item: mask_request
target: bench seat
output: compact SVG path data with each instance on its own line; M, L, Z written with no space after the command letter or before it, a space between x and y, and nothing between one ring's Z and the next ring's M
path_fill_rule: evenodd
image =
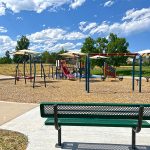
M136 149L136 133L139 133L141 130L141 128L150 128L150 104L128 104L106 103L81 103L61 102L44 102L40 104L40 109L41 117L46 118L45 125L54 125L56 130L58 131L58 142L55 147L60 147L62 146L61 139L61 127L64 126L86 126L107 127L128 127L132 128L132 149Z
M61 127L61 125L66 126L95 126L112 127L129 127L136 128L138 121L139 120L127 119L101 119L81 118L59 118L58 123ZM49 118L45 121L45 125L54 125L54 118ZM150 123L144 120L143 120L142 124L142 128L150 128Z

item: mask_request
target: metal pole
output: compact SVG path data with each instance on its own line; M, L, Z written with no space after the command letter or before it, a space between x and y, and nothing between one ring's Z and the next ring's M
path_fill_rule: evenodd
M43 77L42 70L42 60L41 63L41 79Z
M85 69L85 81L86 85L85 83L86 90L87 92L87 64L88 66L87 60L87 56L86 56Z
M81 56L79 62L80 63L79 70L79 81L81 81L82 74L82 70L80 69L82 69L81 62Z
M136 139L136 132L135 134L134 129L132 129L132 149L135 149Z
M24 79L26 75L25 74L25 61L23 62L24 68L23 66L24 77Z
M58 77L58 67L56 65L56 80Z
M141 90L142 78L142 56L140 54L139 59L139 91L141 94Z
M33 85L33 89L35 87L35 83L36 73L36 64L34 60L34 72Z
M32 82L32 77L31 79L32 75L32 68L31 59L31 55L29 55L30 61L30 82Z
M53 64L52 67L52 78L54 79L53 67Z
M133 58L132 67L132 90L134 93L135 81L135 61L136 57Z
M88 59L88 63L87 74L88 72L87 76L88 74L87 79L87 93L89 93L90 89L90 80L89 82L90 76L90 62L89 53L87 59Z
M49 80L50 78L50 72L51 74L50 69L50 64L49 67Z

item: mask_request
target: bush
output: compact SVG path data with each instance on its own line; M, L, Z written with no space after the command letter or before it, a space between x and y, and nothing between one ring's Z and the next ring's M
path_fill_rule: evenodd
M1 58L0 59L0 64L11 64L12 63L12 59L11 58L3 57Z

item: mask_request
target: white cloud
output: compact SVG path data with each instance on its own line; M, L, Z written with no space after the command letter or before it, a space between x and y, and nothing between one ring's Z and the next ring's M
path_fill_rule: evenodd
M16 20L18 20L22 21L24 19L21 17L17 17Z
M128 35L132 33L142 32L148 30L150 30L149 25L150 27L150 8L144 8L140 10L137 10L134 9L127 11L125 15L122 19L122 22L116 22L112 24L108 22L105 21L98 25L97 23L91 23L81 22L79 25L79 29L84 32L88 30L91 35L96 34L103 34L107 35L111 32L118 34L118 33L122 35Z
M5 7L3 3L1 1L0 3L0 16L5 15Z
M76 43L76 40L80 40L86 38L84 37L88 37L82 33L78 32L69 32L60 28L50 28L37 32L27 36L27 38L29 38L31 44L29 48L41 51L58 51L62 49L62 47L68 50L71 49L76 49L77 47L81 47L81 43L73 44ZM70 42L71 41L73 42Z
M64 43L59 43L55 45L48 50L57 52L61 50L62 48L69 51L79 51L82 44L83 43L75 43L68 42Z
M82 32L84 27L87 23L88 22L83 21L79 23L79 28Z
M6 8L7 9L8 9L14 12L15 13L19 13L19 12L24 10L29 11L34 11L38 13L40 13L46 9L49 9L49 11L54 12L56 11L56 9L66 4L67 4L73 9L74 9L82 5L86 0L73 0L75 1L69 0L1 0L0 5L0 15L5 15Z
M0 26L0 33L6 33L7 31L8 30L4 27Z
M92 23L87 24L86 22L80 22L79 25L79 29L84 32L88 31L96 27L97 25L98 24L94 22Z
M84 3L85 3L86 0L74 0L70 5L71 8L74 9L80 6Z
M150 18L150 8L144 8L140 10L138 10L132 9L127 11L126 14L126 16L122 18L123 22L125 20L133 20L131 21L143 20L145 17L145 19Z
M114 3L114 1L110 0L104 3L104 7L111 7Z
M54 43L60 40L74 40L83 39L87 36L82 33L78 32L68 32L65 30L58 28L49 28L44 30L43 30L39 32L37 32L27 36L29 39L30 40L36 43L38 43L42 41L48 41L49 39L49 42Z
M16 41L14 41L8 36L0 36L0 41L1 49L0 47L1 52L0 50L0 56L6 55L5 54L5 53L8 49L11 53L14 49L15 51Z
M73 32L66 34L65 37L67 40L72 40L83 39L87 37L87 36L82 33L78 32Z
M50 51L54 51L58 52L59 51L63 48L66 50L71 50L75 48L75 44L73 43L68 42L64 43L59 43L54 46L50 48Z
M43 40L41 41L46 40L50 40L48 41L52 42L50 41L55 42L59 40L63 40L64 39L64 35L66 32L66 31L62 29L56 28L52 29L50 28L48 29L42 30L41 32L37 32L30 35L28 35L28 38L32 41L37 42L35 41L40 42L37 40Z

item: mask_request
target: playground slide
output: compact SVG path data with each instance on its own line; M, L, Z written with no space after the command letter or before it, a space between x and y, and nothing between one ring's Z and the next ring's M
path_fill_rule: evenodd
M72 79L76 77L72 74L70 72L66 66L61 66L61 68L63 72L63 73L67 78Z

